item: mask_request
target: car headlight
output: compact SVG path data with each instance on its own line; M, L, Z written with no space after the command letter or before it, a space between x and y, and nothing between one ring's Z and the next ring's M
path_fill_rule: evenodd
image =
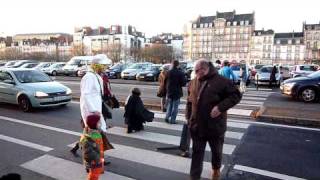
M148 73L147 76L153 76L153 73Z
M50 96L46 93L40 91L36 91L35 93L35 97L41 98Z
M72 94L72 91L69 87L66 92L67 96L68 95Z
M293 87L296 83L292 82L294 83L288 83L284 84L284 87L287 89L292 89Z

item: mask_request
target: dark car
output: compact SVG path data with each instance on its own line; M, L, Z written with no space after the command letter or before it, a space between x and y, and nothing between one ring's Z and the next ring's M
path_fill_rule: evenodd
M320 70L309 75L303 77L299 77L286 80L281 84L280 88L282 93L291 97L295 99L299 99L305 102L313 102L319 100L320 96Z
M138 80L153 81L157 81L160 73L160 67L163 65L153 65L149 67L148 67L144 70L138 73L137 72L136 79Z
M18 68L25 64L30 63L38 63L38 61L34 60L20 60L16 62L15 63L15 64L9 67L12 68Z
M106 73L109 78L121 79L121 73L125 68L126 70L127 64L124 64L118 63L114 65L110 67L111 68L107 70Z

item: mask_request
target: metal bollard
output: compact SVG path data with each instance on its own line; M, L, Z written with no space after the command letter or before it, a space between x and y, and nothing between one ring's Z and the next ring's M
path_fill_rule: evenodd
M260 75L256 74L257 77L256 82L256 89L258 92L258 85L259 87L258 81L259 77L258 76Z

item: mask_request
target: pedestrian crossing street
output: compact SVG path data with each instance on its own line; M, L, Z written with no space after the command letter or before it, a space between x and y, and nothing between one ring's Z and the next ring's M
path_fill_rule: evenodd
M111 160L111 165L105 167L105 172L100 179L117 180L146 179L188 179L189 172L192 159L179 156L177 151L158 151L157 147L178 146L180 142L180 136L183 125L186 121L183 114L186 102L182 101L179 107L180 110L177 119L178 124L168 124L164 122L165 114L155 110L155 120L150 123L146 123L144 131L127 134L124 125L115 125L108 129L109 138L115 149L107 151L105 155L107 160ZM26 121L22 118L16 119L8 117L0 116L0 122L8 122L48 131L66 136L72 136L75 140L65 144L65 152L60 152L62 147L51 147L20 139L16 137L11 137L4 134L0 134L0 141L10 142L42 152L41 156L22 163L19 167L56 179L67 180L86 179L86 174L80 158L73 158L71 154L67 151L75 144L77 138L81 135L80 131L66 129ZM250 126L250 122L246 123L238 120L248 119L252 111L261 105L272 92L268 89L256 91L249 88L238 105L228 111L229 116L227 124L227 131L225 135L225 143L223 149L223 162L222 171L226 172L233 155L241 141L245 135L247 130ZM202 178L206 179L210 179L211 175L211 158L209 146L207 144L205 158L203 168ZM55 138L54 134L51 138ZM123 111L122 109L117 111Z

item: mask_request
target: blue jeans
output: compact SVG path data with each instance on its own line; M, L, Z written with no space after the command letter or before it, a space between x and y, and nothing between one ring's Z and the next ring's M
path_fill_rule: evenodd
M167 101L167 110L165 120L166 118L169 122L170 123L176 123L176 117L178 113L178 109L180 102L180 98L175 100L174 100L170 98L168 98ZM169 119L170 118L172 119Z

